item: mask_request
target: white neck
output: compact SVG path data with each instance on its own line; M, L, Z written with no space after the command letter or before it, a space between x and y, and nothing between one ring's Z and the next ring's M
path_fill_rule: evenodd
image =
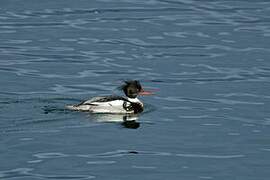
M137 98L128 98L130 97L126 98L129 99L127 100L133 103L138 103L142 105L143 107L143 103Z

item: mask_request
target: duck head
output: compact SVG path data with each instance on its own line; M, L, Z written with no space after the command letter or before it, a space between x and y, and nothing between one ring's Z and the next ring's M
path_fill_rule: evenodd
M145 91L142 87L139 81L135 80L130 80L132 81L125 81L125 84L122 85L121 88L124 92L127 97L131 98L135 98L139 95L150 95L154 94L150 91Z

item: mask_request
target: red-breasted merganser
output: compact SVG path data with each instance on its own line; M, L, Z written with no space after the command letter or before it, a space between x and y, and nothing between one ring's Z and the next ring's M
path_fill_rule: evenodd
M125 81L125 83L120 87L124 92L126 96L127 97L118 96L114 95L108 96L95 97L89 100L84 101L79 104L75 105L67 106L68 109L80 111L87 111L93 113L102 113L123 114L135 114L140 113L143 111L144 107L143 103L136 97L139 95L149 95L153 94L152 92L143 90L143 89L139 81L135 80L131 81Z

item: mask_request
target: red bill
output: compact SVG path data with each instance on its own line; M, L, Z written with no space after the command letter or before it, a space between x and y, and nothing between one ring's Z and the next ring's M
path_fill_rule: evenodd
M154 95L155 93L151 90L146 90L142 89L139 93L139 95L145 96L150 95Z

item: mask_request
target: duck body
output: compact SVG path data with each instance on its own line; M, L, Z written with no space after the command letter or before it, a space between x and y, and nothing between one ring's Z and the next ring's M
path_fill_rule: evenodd
M95 97L91 99L84 101L79 104L70 106L67 106L68 109L80 111L87 111L93 113L100 113L121 114L134 114L139 113L143 111L143 103L137 98L121 97L123 96L110 95L112 96L105 96Z

